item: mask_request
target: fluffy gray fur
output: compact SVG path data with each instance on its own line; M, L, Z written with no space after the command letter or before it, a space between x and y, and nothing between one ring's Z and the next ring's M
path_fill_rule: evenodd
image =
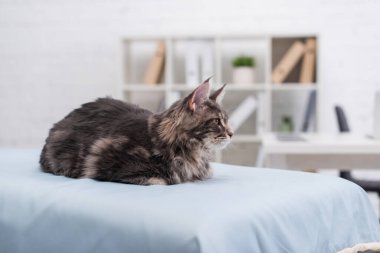
M74 178L91 178L104 181L113 181L134 184L146 185L157 184L175 184L198 180L204 180L212 176L212 171L209 162L215 149L225 147L229 142L233 134L228 124L228 119L227 115L218 102L222 96L224 86L209 96L209 84L208 79L186 97L176 102L167 110L156 114L132 104L109 98L101 98L93 102L87 103L76 109L52 127L47 138L40 157L40 163L43 171Z

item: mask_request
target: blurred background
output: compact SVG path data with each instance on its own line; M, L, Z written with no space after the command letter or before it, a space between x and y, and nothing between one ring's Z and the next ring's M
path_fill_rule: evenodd
M231 62L232 58L223 58L223 45L228 48L229 39L233 38L235 57L239 54L240 42L245 45L251 40L258 44L252 47L256 58L258 88L231 88L233 93L249 91L256 93L272 91L271 71L276 67L273 52L277 49L273 46L278 38L290 38L289 45L299 38L304 42L309 36L317 40L314 86L318 93L318 132L339 133L334 107L339 104L345 109L351 132L363 135L373 133L375 92L380 89L380 73L379 69L380 51L380 1L372 0L276 0L258 1L236 0L232 1L170 0L155 1L151 0L116 0L112 1L100 0L0 0L0 147L41 148L51 126L81 104L106 95L139 103L147 98L144 94L133 98L125 94L134 90L123 87L127 83L141 91L135 84L140 82L125 78L126 72L143 73L156 49L156 43L162 40L171 45L174 53L177 49L185 55L187 50L180 44L193 37L211 40L214 47L215 64L214 85L233 82L231 73L224 69L226 62ZM126 44L131 55L134 43L138 43L139 38L154 38L147 58L133 67L126 66L126 51ZM184 73L176 75L176 62L166 59L164 79L159 82L165 87L155 90L165 95L167 103L171 85L186 83ZM271 101L281 100L270 104L270 111L275 111L290 105L293 115L303 115L305 108L294 102L297 97L291 96L283 100L270 92ZM251 141L260 144L260 132L255 128L255 133L242 141L242 146L235 145L235 153L249 152L243 156L256 157L257 147L248 150L245 145ZM268 121L263 130L277 132L279 120L268 115L268 110L263 113ZM190 88L178 88L183 96ZM242 160L230 158L226 162L237 163ZM372 171L370 177L379 175L378 171ZM248 161L243 164L254 165L255 161ZM306 100L301 98L301 104L305 106ZM179 65L187 60L179 59ZM240 103L230 103L235 107Z
M118 0L113 1L97 0L35 1L0 0L0 145L18 147L41 147L51 125L69 112L83 103L105 95L121 97L119 86L122 82L121 39L145 36L178 36L195 35L200 36L270 34L318 34L318 76L322 102L320 123L321 131L338 131L332 108L336 103L344 106L353 132L368 133L372 131L374 90L380 89L380 72L378 68L380 56L380 2L375 0L364 0L311 1L291 0L247 1L243 0L225 1L167 1L142 0L138 1Z

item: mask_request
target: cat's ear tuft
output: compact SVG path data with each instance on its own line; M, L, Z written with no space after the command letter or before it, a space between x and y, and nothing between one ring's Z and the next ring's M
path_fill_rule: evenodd
M227 84L224 84L221 88L215 91L209 98L211 100L215 101L215 102L220 104L224 97L225 93L225 88Z
M190 109L190 110L195 111L200 108L203 103L203 102L207 100L209 95L209 87L210 89L209 80L211 78L209 78L206 80L200 85L190 94L187 102Z

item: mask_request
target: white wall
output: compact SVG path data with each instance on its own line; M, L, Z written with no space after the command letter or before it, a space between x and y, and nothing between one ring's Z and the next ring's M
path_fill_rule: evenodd
M371 131L373 94L375 89L380 89L380 73L379 69L380 49L380 0L343 0L327 1L283 0L249 1L240 0L228 1L213 0L207 1L195 0L165 1L144 0L135 1L79 0L0 0L0 146L37 147L41 146L51 125L82 103L104 95L116 95L117 85L120 75L120 66L119 43L122 36L140 35L202 34L305 33L316 33L320 35L320 80L322 84L324 106L323 130L334 132L336 128L331 106L336 103L342 104L347 110L350 122L354 131L362 133Z

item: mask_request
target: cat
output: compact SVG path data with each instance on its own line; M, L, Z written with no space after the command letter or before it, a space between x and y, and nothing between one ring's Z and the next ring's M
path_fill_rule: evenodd
M209 96L209 79L201 84L186 97L177 101L165 111L155 114L136 105L107 97L84 104L79 108L74 110L51 128L40 156L40 163L42 171L74 178L90 178L101 181L110 181L141 185L150 185L154 184L169 185L211 178L213 172L209 162L215 149L224 148L230 142L233 132L228 123L228 114L221 108L220 101L224 94L225 84Z

